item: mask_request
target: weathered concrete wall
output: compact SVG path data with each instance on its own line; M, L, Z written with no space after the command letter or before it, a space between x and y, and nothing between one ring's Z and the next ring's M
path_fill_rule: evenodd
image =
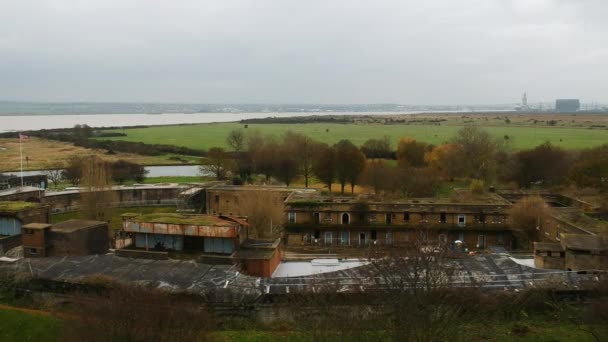
M565 268L568 270L608 270L608 255L597 254L593 254L586 252L580 252L568 250L567 249L565 259Z
M0 256L7 252L9 250L13 248L17 247L21 245L21 235L12 235L14 236L0 237Z
M565 266L565 257L555 256L535 255L534 258L535 267L539 268L550 269L563 270Z
M52 230L48 233L47 242L48 246L47 255L52 256L84 255L99 254L106 254L109 248L108 224L77 230L69 233L59 232L53 232Z
M160 187L156 188L151 186L150 187L115 189L110 191L114 192L116 202L115 206L127 206L131 205L135 206L144 205L175 205L177 202L178 194L186 188L180 186L170 187ZM79 207L81 195L79 191L62 191L64 192L47 193L44 198L44 203L49 204L52 211L66 211L73 210Z

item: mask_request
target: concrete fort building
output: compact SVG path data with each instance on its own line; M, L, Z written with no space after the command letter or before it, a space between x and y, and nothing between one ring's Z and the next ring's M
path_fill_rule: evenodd
M500 246L510 250L514 244L514 238L511 232L507 213L512 203L497 195L490 194L478 199L470 199L465 201L439 198L386 201L370 199L334 198L294 192L285 202L287 245L292 246L311 245L315 246L362 247L373 244L377 245L396 246L414 242L451 244L458 240L472 250Z

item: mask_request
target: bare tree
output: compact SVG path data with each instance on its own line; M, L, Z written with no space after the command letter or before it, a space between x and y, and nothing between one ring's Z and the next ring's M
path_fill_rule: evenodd
M227 144L231 147L234 152L239 153L244 150L245 144L245 135L243 130L241 129L235 129L231 131L230 131L226 139Z
M312 170L315 176L328 187L330 194L332 190L331 187L336 178L335 166L336 164L336 156L335 149L327 145L320 145L316 152Z
M361 179L360 181L362 185L373 187L375 194L379 194L383 191L389 190L391 181L392 173L390 168L384 160L372 159L367 161L366 165L362 174L361 175Z
M287 153L291 154L297 163L299 173L304 177L305 187L309 187L309 181L313 173L313 164L315 155L315 151L319 144L306 135L289 131L284 135L284 144L287 148Z
M513 205L509 211L509 216L512 222L511 225L516 234L528 241L528 246L530 249L532 241L539 241L541 228L548 223L550 219L550 208L540 196L528 196L522 198Z
M351 183L351 189L354 194L354 185L365 167L365 156L353 143L348 140L340 140L335 146L335 165L334 163L336 177L341 186L341 192L343 195L346 182Z
M57 188L58 183L62 180L64 179L64 172L63 168L66 166L61 162L54 162L47 165L48 170L45 172L48 178L53 184L54 188Z
M216 179L221 180L225 179L227 174L231 169L233 165L232 159L230 157L223 148L214 147L210 148L205 159L203 159L202 164L199 169L200 169L201 174L206 174L211 173Z
M279 228L283 222L284 218L284 212L283 197L279 192L275 192L259 190L244 191L239 197L239 214L247 216L250 232L253 237L266 238L271 238L278 237L280 233Z
M452 142L460 146L464 157L461 161L464 165L465 175L471 178L481 179L487 182L493 181L496 173L496 162L495 155L497 151L498 145L494 138L490 134L474 125L468 125L458 131Z
M80 293L72 297L73 304L68 314L77 318L70 320L70 324L66 324L61 341L85 341L94 342L117 341L199 341L206 340L213 324L211 315L198 303L184 297L173 296L162 291L111 283L108 288L86 293Z
M96 156L92 156L83 159L82 168L81 185L86 189L81 192L81 201L80 206L83 218L102 221L110 221L112 214L111 207L115 201L114 193L111 189L111 177L109 164Z
M455 268L447 257L448 250L444 248L425 246L415 242L406 246L390 249L376 248L370 249L370 274L379 285L377 289L382 297L389 298L390 317L387 323L387 329L393 341L434 341L447 340L456 335L460 322L463 307L451 301L454 291L451 280L454 274Z

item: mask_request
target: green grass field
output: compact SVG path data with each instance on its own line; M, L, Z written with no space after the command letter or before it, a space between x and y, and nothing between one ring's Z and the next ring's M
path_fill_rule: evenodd
M10 309L0 309L0 341L28 341L45 342L60 341L59 337L62 327L62 321L53 317Z
M349 139L359 145L363 143L370 138L379 138L386 135L390 137L395 147L400 137L409 137L432 144L440 144L451 139L462 126L456 125L392 125L370 124L336 124L313 123L309 124L249 124L245 132L256 130L264 134L279 136L289 130L306 134L318 141L329 143L334 143L342 139ZM608 143L608 130L583 128L541 126L537 127L528 127L503 125L497 126L482 127L497 138L502 139L505 135L509 135L513 149L531 148L548 141L555 145L568 149L577 149L595 146ZM127 137L117 137L112 139L154 144L159 143L202 149L219 146L227 148L226 137L231 130L245 127L239 123L214 123L180 126L163 126L123 130Z

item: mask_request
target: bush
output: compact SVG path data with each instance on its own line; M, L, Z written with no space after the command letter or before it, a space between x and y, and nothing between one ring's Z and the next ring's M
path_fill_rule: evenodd
M474 194L483 194L485 191L485 184L483 180L473 179L469 186L469 188L470 192Z

